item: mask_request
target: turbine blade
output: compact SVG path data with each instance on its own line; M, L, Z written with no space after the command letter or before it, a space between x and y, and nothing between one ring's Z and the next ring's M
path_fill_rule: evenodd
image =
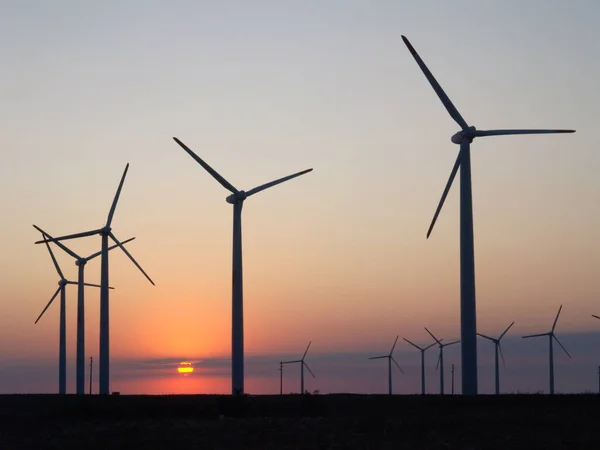
M155 284L145 271L142 268L128 251L123 245L123 244L119 242L112 232L109 233L110 236L115 242L123 251L136 266L142 273L150 282L152 285L156 285Z
M423 351L423 349L417 345L405 338L403 338L406 342L418 349L422 351ZM436 345L434 344L436 343L432 344L430 345Z
M440 348L440 350L436 366L436 372L439 368L440 363L441 359L442 351Z
M76 259L80 259L80 257L62 243L58 241L54 241L54 243L64 251L71 256ZM42 235L48 238L53 239L50 235L39 227L34 224L33 227L42 233Z
M34 323L34 324L38 324L37 323L44 314L59 293L61 289L61 286L59 286L59 287L55 292L46 306L38 317Z
M292 361L283 361L282 364L298 363L300 363L303 361L301 360L294 360Z
M457 158L453 167L449 178L445 187L441 198L436 209L434 216L427 232L426 236L428 239L432 231L442 208L446 198L453 183L454 178L455 178L461 163L462 149L462 143L461 145L461 149L458 154Z
M390 352L390 356L392 355L398 340L398 337L400 336L397 336L393 345Z
M65 279L63 274L55 257L48 242L44 242L50 255L55 268L61 279ZM43 233L42 232L42 237L48 236Z
M388 358L390 356L388 355L382 355L384 356L379 356L367 358L371 360L378 359Z
M89 283L84 283L84 286L92 287L96 287L100 288L101 286L101 285ZM76 282L72 282L72 284L79 284Z
M123 174L119 184L109 212L106 224L108 228L111 224L113 217L120 195L125 179L129 167L129 163L127 163Z
M89 261L101 255L103 251L99 251L85 258L88 262ZM121 242L122 245L124 245L129 242L130 242L136 238L134 237L133 237ZM118 247L120 246L117 244L113 244L115 245L109 246L108 251L109 251Z
M435 78L418 54L406 37L402 35L402 38L407 47L438 96L446 108L451 117L456 121L463 130L468 128L467 124Z
M600 320L600 316L592 314L592 318L593 317Z
M534 334L530 335L522 336L522 338L529 338L538 337L547 336L551 333L541 333L539 334Z
M498 340L502 339L502 338L514 324L515 322L513 321L504 331L499 337Z
M436 343L440 344L442 342L438 340L427 328L428 327L424 327L425 329L436 342Z
M495 341L495 339L486 335L484 335L480 333L475 333L479 336L483 338L490 339L488 340Z
M552 336L560 346L570 359L572 359L571 355L569 353L556 336L557 335L552 334Z
M449 343L443 344L443 348L444 347L452 345L459 343L460 343L460 340L456 340L458 341L454 341Z
M403 370L398 363L393 357L392 355L391 359L401 372L402 373L404 374L404 371Z
M65 240L78 238L90 236L97 234L99 234L102 230L103 229L98 229L96 230L95 230L84 232L53 238L36 241L35 244L39 244L49 242L55 242L61 240Z
M302 359L303 361L308 351L311 344L311 343L310 341L303 355Z
M236 188L217 172L205 162L197 155L182 142L178 138L174 137L172 138L197 162L215 179L225 188L234 194L236 194L239 192Z
M246 192L247 197L248 197L261 191L274 186L312 171L313 169L311 168L276 180L270 182L259 186L252 189Z
M506 135L520 135L543 134L570 133L574 133L576 130L564 130L560 129L556 130L546 129L509 129L505 130L475 130L475 137L495 136Z
M316 377L308 365L303 361L302 362L306 368L312 376L312 377L316 379Z
M435 345L436 345L435 341L434 343L432 343L423 349L422 350L422 351L426 351L427 350Z
M551 332L554 332L559 316L562 309L562 305L560 305L558 312L555 319L552 327Z
M502 350L502 348L499 342L497 343L502 362L504 367L506 367L505 359Z

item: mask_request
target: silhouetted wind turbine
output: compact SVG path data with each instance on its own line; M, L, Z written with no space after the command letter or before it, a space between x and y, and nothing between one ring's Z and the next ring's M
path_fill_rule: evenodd
M571 359L571 356L556 336L554 332L560 313L562 309L562 305L560 305L559 309L550 332L546 333L537 334L522 336L522 338L530 338L537 337L548 336L549 340L549 374L550 394L554 394L554 369L553 346L553 340L554 338L569 358Z
M495 346L495 392L498 396L500 392L499 381L499 354L502 359L503 365L506 366L501 346L500 341L510 328L514 325L514 320L504 331L497 339L482 334L480 333L476 333L480 336L493 342Z
M442 340L438 340L425 326L425 329L430 335L438 345L439 349L439 355L438 360L436 366L436 370L440 369L440 394L443 395L444 393L444 378L443 355L443 351L444 347L456 344L461 341L455 341L447 343L442 343Z
M381 356L371 357L369 358L370 360L388 358L388 391L389 395L392 395L392 371L391 366L392 360L394 363L403 374L403 369L402 369L393 356L393 352L395 348L398 338L397 336L389 354Z
M100 345L99 368L99 395L108 395L110 392L109 386L110 378L109 362L110 364L109 345L109 288L108 253L109 249L108 242L109 237L115 242L150 282L153 286L154 283L129 252L115 236L112 230L111 225L113 217L128 169L129 165L127 163L108 215L107 221L104 227L94 230L45 240L36 242L36 244L44 242L56 242L62 240L72 239L96 235L101 235L101 281L100 304Z
M280 363L282 369L284 364L300 363L301 368L300 373L301 376L300 381L300 391L303 396L305 392L304 387L304 366L309 372L313 378L316 378L314 374L304 360L311 344L310 341L304 353L302 358L298 360L286 361Z
M246 192L238 190L177 138L173 137L176 142L215 179L225 188L232 193L226 198L227 202L233 205L233 230L232 285L232 395L244 395L244 347L243 324L243 280L242 247L241 214L244 201L249 197L261 191L297 177L313 170L312 168L273 181L254 188Z
M423 348L417 345L405 338L403 338L406 342L410 344L416 348L421 352L421 394L424 395L425 393L425 360L424 355L426 350L427 350L433 346L436 345L436 341L428 346Z
M456 121L461 128L459 132L452 136L451 140L454 144L461 145L459 153L427 233L429 237L459 168L461 169L460 186L460 252L461 284L461 343L462 393L466 395L476 395L478 391L477 382L477 366L476 317L473 226L470 147L471 142L477 137L508 135L564 133L572 133L576 130L515 129L501 130L478 130L473 126L469 126L460 114L406 37L401 37L412 55L452 118Z
M60 278L58 283L59 287L55 292L46 306L36 320L35 325L39 321L60 292L59 340L59 394L66 394L66 286L69 284L78 284L77 282L71 281L65 278L55 257L47 241L46 246L56 270ZM85 286L100 287L99 285L87 283L83 283ZM42 238L48 235L42 232Z
M78 283L77 320L76 368L76 393L79 395L85 395L85 335L84 284L84 272L87 262L101 255L101 251L95 253L85 258L78 255L58 240L53 242L64 251L75 259L75 265L78 266ZM52 236L47 233L38 226L33 225L33 227L52 240ZM134 237L122 242L123 245L135 239ZM109 251L119 246L115 244L108 249Z

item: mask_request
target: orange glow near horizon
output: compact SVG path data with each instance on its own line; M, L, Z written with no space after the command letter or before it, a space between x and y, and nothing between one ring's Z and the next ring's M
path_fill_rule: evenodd
M177 370L178 370L178 373L183 374L188 374L193 372L195 370L194 369L190 362L181 362Z

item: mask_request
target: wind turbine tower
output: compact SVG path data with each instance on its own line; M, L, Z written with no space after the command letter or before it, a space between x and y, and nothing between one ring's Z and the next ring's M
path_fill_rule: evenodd
M403 41L450 115L462 129L451 137L451 142L460 146L459 153L427 233L429 237L459 168L461 172L460 181L460 272L461 300L460 304L461 316L461 357L462 391L463 395L474 395L478 394L477 363L475 277L473 222L470 146L473 140L478 137L531 134L571 133L575 130L518 129L496 130L480 130L468 125L427 67L419 55L406 37L402 36Z
M242 234L241 215L244 202L247 198L259 192L312 171L312 168L281 178L254 188L248 191L238 190L183 143L178 138L174 137L175 142L179 145L218 182L232 194L226 198L226 202L233 205L233 241L232 270L232 395L244 395L244 346L243 323L243 276L242 253Z

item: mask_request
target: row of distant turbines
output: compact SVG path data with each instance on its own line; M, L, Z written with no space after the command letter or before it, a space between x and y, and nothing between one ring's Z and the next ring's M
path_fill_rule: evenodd
M426 332L433 338L433 342L426 346L422 347L403 337L406 342L420 351L421 355L421 394L425 395L426 390L425 383L425 352L437 344L439 351L436 367L439 372L439 393L443 396L445 392L444 373L444 348L461 342L455 341L444 343L443 339L439 339L425 326ZM549 337L549 394L555 394L554 371L554 360L553 341L557 342L567 356L572 357L556 336L554 332L562 309L562 304L559 308L550 332L522 336L522 338ZM496 338L479 333L477 335L492 342L494 346L495 395L500 395L500 358L504 367L506 365L501 345L501 340L515 323L514 321ZM392 362L402 374L403 370L393 355L399 337L397 335L389 353L385 355L370 357L369 360L388 359L388 394L393 395L392 378ZM304 367L308 370L312 377L317 378L305 361L311 343L310 341L301 359L280 362L280 369L282 373L284 364L300 363L300 393L304 394ZM593 318L600 319L600 316L592 314ZM282 386L279 391L282 392Z
M451 141L461 147L427 234L429 237L459 168L461 172L460 183L460 274L461 296L460 306L461 328L461 347L462 393L468 395L478 394L477 373L477 344L473 228L470 149L471 142L478 137L507 135L573 133L575 130L538 129L478 130L465 121L406 37L402 36L405 44L452 118L457 122L462 130L452 136ZM311 171L311 168L256 187L246 192L236 188L178 139L174 138L181 147L231 194L225 200L233 206L232 335L232 395L244 395L243 283L242 265L241 212L245 200L252 195ZM119 246L153 285L152 281L113 233L111 226L114 213L127 171L127 165L113 202L105 226L95 230L58 237L52 237L42 230L43 239L35 243L53 242L58 245L61 241L95 235L101 235L100 326L100 342L99 375L100 394L109 394L109 278L108 263L109 249ZM62 244L61 248L75 258L80 268L78 284L77 325L77 394L83 394L84 384L84 313L84 282L82 266L96 254L84 259L77 255ZM65 317L64 286L68 281L61 277L61 331ZM65 335L61 332L60 352L62 362L65 352ZM109 248L109 237L116 245ZM65 379L63 369L61 379ZM61 392L65 391L62 383Z

